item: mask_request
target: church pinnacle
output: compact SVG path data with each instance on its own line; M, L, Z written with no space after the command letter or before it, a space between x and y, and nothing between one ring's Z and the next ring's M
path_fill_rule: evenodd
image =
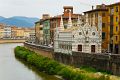
M71 14L71 12L69 12L69 17L68 24L68 28L71 28L72 26Z

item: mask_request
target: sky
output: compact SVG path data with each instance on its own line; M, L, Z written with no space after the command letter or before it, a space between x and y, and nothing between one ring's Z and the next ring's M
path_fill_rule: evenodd
M74 10L74 13L81 13L92 9L91 6L94 5L94 6L98 4L110 4L118 2L120 2L120 0L0 0L0 16L6 17L19 16L34 17L41 18L42 16L42 14L46 14L46 13L51 15L52 16L58 15L63 13L63 6L73 6Z

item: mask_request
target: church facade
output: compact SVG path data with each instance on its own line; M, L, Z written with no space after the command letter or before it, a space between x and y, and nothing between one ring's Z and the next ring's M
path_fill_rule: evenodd
M86 19L86 22L84 23L83 24L81 20L78 16L77 26L73 26L72 23L71 18L71 14L69 14L69 18L67 28L66 30L64 27L62 16L61 17L60 27L56 27L55 31L54 40L54 52L64 53L67 54L71 54L71 56L73 51L75 52L90 53L101 53L101 44L102 40L101 35L101 30L96 28L94 25L92 26L91 27Z

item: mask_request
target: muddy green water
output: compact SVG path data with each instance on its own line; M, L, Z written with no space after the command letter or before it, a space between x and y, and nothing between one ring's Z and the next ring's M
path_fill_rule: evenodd
M14 53L14 48L17 46L23 45L22 43L18 44L14 43L15 44L0 44L0 80L62 80L54 76L48 75L44 73L38 71L32 67L31 67L27 65L23 64L24 63L15 58Z

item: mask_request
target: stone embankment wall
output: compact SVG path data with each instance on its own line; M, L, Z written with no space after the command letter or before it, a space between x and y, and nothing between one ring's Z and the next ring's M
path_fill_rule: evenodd
M120 55L110 54L103 54L105 53L97 54L84 53L78 52L73 52L73 55L69 55L61 53L53 53L53 49L51 48L40 46L31 45L26 43L25 42L25 47L29 48L30 50L35 51L35 52L40 54L46 57L53 58L58 61L65 64L74 66L78 67L83 66L90 66L95 68L99 70L109 71L113 73L115 75L119 75L120 77Z
M30 50L35 52L41 55L49 58L53 58L53 49L48 47L42 46L38 46L33 44L25 43L24 42L24 46Z
M73 52L73 55L68 55L60 53L54 53L54 57L55 55L54 59L62 63L75 66L77 67L84 66L90 66L96 68L97 70L108 71L115 75L119 75L120 77L120 55L111 54L113 55L107 54L103 54L105 53L99 54L95 54L85 53L77 52Z
M18 40L12 39L0 39L0 44L5 43L24 43L26 41L23 39L16 39Z

